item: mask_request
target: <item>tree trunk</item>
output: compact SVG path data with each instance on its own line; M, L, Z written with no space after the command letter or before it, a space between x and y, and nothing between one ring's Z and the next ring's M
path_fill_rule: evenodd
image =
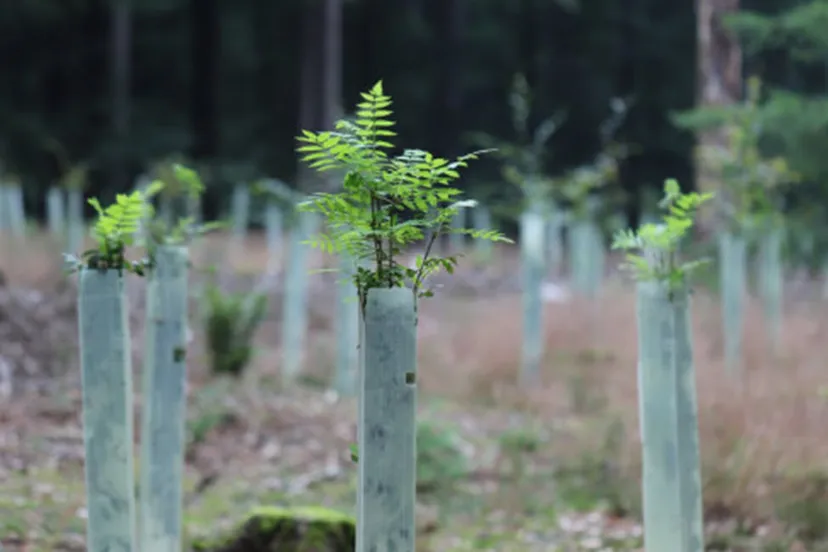
M111 122L114 141L116 148L115 155L112 164L112 183L116 190L126 190L128 186L128 173L126 149L129 136L131 72L131 17L130 0L113 0L111 8L111 26L110 30L111 48L110 56L111 96Z
M219 64L220 33L218 5L216 0L190 0L191 32L191 61L192 65L191 98L191 127L193 138L191 154L195 161L204 160L217 156L219 148L219 122L218 118Z
M700 106L717 106L733 104L742 98L742 55L740 45L736 37L724 29L722 19L726 14L736 12L739 7L739 0L696 0L697 16L698 91L697 102ZM717 190L720 185L717 175L697 161L696 168L696 188L704 192ZM698 139L700 146L724 145L725 138L721 130L699 132ZM709 208L701 213L700 226L703 231L709 231L714 223L713 212Z

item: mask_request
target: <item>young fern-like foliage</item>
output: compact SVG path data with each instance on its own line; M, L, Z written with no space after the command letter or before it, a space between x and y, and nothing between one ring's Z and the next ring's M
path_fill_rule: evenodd
M417 298L433 294L423 286L427 277L440 270L453 271L457 261L455 256L440 257L432 255L432 245L442 233L462 233L478 239L511 241L495 230L451 228L450 222L460 209L475 206L475 201L459 199L461 192L450 184L460 177L459 170L485 152L477 151L450 161L423 150L409 149L396 156L389 154L395 145L389 140L395 136L390 97L385 94L380 80L363 97L352 120L338 120L333 131L315 132L304 130L299 138L302 160L318 171L340 171L344 174L343 191L336 193L316 193L297 207L302 210L319 213L326 217L328 231L313 238L310 245L330 253L345 252L356 261L357 268L354 279L363 308L369 288L412 286ZM428 229L432 229L424 253L418 257L414 269L399 261L406 246L423 239ZM363 264L372 264L374 268L366 268Z
M637 232L629 229L618 231L614 237L612 248L626 250L641 250L657 254L661 262L651 263L643 254L627 253L624 268L630 270L638 280L662 281L670 287L681 286L689 273L705 263L708 259L701 259L682 262L678 254L680 245L692 227L695 213L702 204L714 196L710 193L701 194L695 193L683 194L676 179L667 179L664 185L664 197L659 205L667 211L661 224L643 224Z
M114 270L131 272L142 276L151 265L151 257L137 261L129 261L126 257L126 248L135 244L135 234L139 229L141 221L152 214L153 208L150 200L161 188L157 185L152 185L145 192L137 191L130 194L118 194L114 203L104 208L97 198L89 198L88 203L96 210L98 217L92 229L92 235L96 243L96 248L83 252L80 258L67 255L67 259L71 272L84 267L99 270Z

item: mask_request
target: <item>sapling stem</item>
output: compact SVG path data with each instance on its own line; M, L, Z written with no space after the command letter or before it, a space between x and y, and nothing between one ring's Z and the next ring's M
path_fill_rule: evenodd
M644 281L638 283L637 302L638 345L639 354L638 373L642 441L644 542L648 550L667 550L679 552L700 552L704 551L700 468L695 377L692 354L688 288L685 283L673 286L664 281ZM663 260L662 252L650 251L647 256L653 269Z
M719 240L720 283L722 307L724 347L724 353L726 370L729 376L736 377L741 372L742 354L742 344L744 328L744 300L746 285L746 241L742 236L726 231L720 234Z
M61 236L65 229L66 224L65 217L65 209L66 211L64 191L58 187L51 187L47 194L47 223L49 231L53 236Z
M142 419L142 449L140 498L141 508L140 542L143 552L179 552L181 548L182 503L186 406L186 344L188 281L188 252L185 246L158 245L155 252L155 266L150 274L147 290L147 308Z
M130 552L135 550L135 516L133 442L131 353L124 278L116 269L101 271L83 268L79 274L79 297L78 310L83 399L83 426L85 453L85 474L88 517L87 526L87 552Z
M779 354L781 347L781 342L783 299L783 272L781 254L783 231L778 228L772 228L760 237L758 256L759 266L759 285L766 327L770 344L771 353L775 356Z
M415 552L416 456L416 344L415 299L412 290L405 288L373 288L368 291L364 314L364 364L360 376L361 395L359 449L358 522L356 548L357 552Z
M304 357L307 330L308 260L308 246L303 242L311 237L317 220L312 212L298 212L290 235L289 250L283 307L282 342L283 361L282 376L284 383L288 384L296 380L301 370Z
M541 365L544 351L543 342L543 307L541 291L545 266L544 261L544 245L545 221L542 213L530 210L522 214L520 224L521 267L523 286L523 333L523 349L520 379L524 385L533 385L539 381Z

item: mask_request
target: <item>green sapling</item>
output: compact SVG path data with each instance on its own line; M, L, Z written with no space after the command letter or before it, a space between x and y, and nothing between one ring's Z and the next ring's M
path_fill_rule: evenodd
M70 268L79 273L79 334L83 398L83 422L85 453L85 475L88 513L87 550L91 552L134 551L136 542L133 449L133 410L131 353L124 273L143 275L151 265L150 259L131 261L126 258L127 247L133 244L138 224L152 208L146 195L136 192L129 195L119 194L114 204L103 209L96 198L88 200L99 215L92 230L96 248L84 252L78 257L66 255Z
M473 201L457 201L460 191L450 185L468 161L477 157L475 153L450 161L421 150L406 150L394 158L386 152L393 147L388 138L394 136L390 97L384 94L381 81L363 94L353 121L338 120L333 131L319 132L304 131L300 137L302 158L319 171L335 170L345 173L343 191L336 193L316 193L299 208L326 216L328 232L311 239L311 244L330 253L346 252L354 262L352 277L359 301L362 366L360 371L358 437L359 468L357 550L363 552L378 550L415 551L416 336L417 298L433 294L426 286L428 276L441 269L452 271L456 263L456 257L433 257L432 246L442 233L460 233L488 240L507 241L501 234L490 230L450 228L451 221L462 208L475 206ZM411 267L404 259L404 248L424 239L431 228L424 251Z
M148 277L145 335L142 422L142 449L140 481L140 545L143 552L179 552L182 545L183 472L184 466L186 404L186 359L188 320L188 296L189 252L187 246L190 238L209 227L195 224L192 216L183 216L176 220L174 211L165 213L148 223L149 233L148 251L152 254L153 264ZM196 171L174 163L164 181L158 179L148 186L153 194L163 193L167 182L174 178L179 187L177 194L167 193L168 206L181 197L187 199L202 192L203 185Z
M744 325L744 298L746 294L747 250L748 240L753 238L757 229L760 233L773 226L767 222L778 217L775 203L782 188L799 180L799 176L788 167L786 160L780 157L770 158L764 157L760 148L761 130L761 80L752 76L747 83L747 97L743 103L713 112L701 109L679 116L676 121L682 126L693 128L723 126L727 142L723 145L705 145L697 150L698 163L722 182L722 194L718 203L720 219L719 253L726 369L731 376L737 375L741 368ZM765 315L772 320L778 307L765 303L772 310ZM767 246L775 242L772 236ZM769 252L771 260L775 254Z
M637 298L639 411L643 462L642 486L645 547L649 550L667 550L679 552L703 552L704 548L697 403L692 348L688 275L705 260L682 262L679 253L681 244L692 227L695 211L712 195L682 194L676 181L671 179L665 182L665 196L661 204L667 211L662 224L645 224L636 232L629 230L617 232L613 245L614 249L641 250L642 254L628 253L624 267L632 271L638 281Z

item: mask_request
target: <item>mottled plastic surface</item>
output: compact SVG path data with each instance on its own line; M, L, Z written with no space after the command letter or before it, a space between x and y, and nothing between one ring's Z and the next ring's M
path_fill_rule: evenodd
M523 309L522 346L522 360L520 378L523 384L530 385L538 381L543 354L543 307L541 293L545 269L544 241L545 235L545 220L541 212L527 211L522 214L520 221L520 236Z
M741 372L744 324L744 316L746 285L746 242L743 237L724 231L719 237L720 290L721 296L724 339L724 350L726 370L729 376L736 377Z
M186 357L188 250L183 246L159 246L156 252L156 265L149 278L147 292L146 345L144 352L143 397L141 444L140 513L140 544L143 552L181 552L181 542L186 403Z
M83 395L83 427L85 451L85 474L88 518L87 527L87 552L131 552L135 550L135 517L133 439L133 410L131 353L124 278L116 270L102 271L82 270L79 275L79 334Z
M416 349L415 305L412 291L404 288L374 289L369 291L364 316L364 365L360 375L361 402L359 417L359 460L357 552L415 552L416 450Z
M686 288L672 290L659 281L638 283L637 309L639 361L638 374L642 443L643 477L642 481L645 546L647 550L678 552L704 552L697 404L688 293Z
M781 341L783 310L783 268L781 255L783 236L783 231L779 229L773 229L762 235L759 242L758 261L758 275L759 291L762 302L763 310L771 351L775 356L781 352Z

